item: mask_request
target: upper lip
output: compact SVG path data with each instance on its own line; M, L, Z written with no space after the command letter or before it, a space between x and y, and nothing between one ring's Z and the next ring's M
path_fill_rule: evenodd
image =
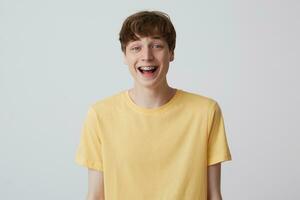
M136 68L145 67L159 67L156 65L140 65Z

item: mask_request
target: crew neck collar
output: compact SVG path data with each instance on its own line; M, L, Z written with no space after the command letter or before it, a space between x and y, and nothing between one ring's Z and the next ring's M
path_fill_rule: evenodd
M123 95L125 98L128 105L133 109L138 112L145 114L159 113L164 111L168 109L170 106L176 102L178 98L181 94L181 90L176 88L175 89L175 94L173 95L171 99L164 104L158 107L154 108L148 108L140 106L135 103L134 102L131 98L129 94L129 90L125 90L123 94Z

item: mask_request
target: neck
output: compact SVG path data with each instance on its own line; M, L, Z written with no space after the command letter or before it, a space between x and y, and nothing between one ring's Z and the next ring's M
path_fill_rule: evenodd
M139 87L136 85L128 91L129 93L130 98L132 99L134 103L142 107L149 108L156 108L161 106L168 102L175 94L176 90L175 88L171 88L168 84L165 85L160 87L154 88Z

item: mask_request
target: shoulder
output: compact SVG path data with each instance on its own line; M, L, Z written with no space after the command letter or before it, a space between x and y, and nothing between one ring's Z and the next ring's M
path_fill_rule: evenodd
M184 102L185 106L186 109L190 110L190 112L196 115L201 115L199 116L203 117L208 120L210 124L214 119L218 119L222 117L222 113L221 109L217 100L211 97L206 96L202 94L192 92L184 91L182 93L183 98L182 102Z
M183 101L191 106L195 106L199 108L207 109L207 111L211 111L218 107L218 104L217 100L216 100L211 97L204 95L201 93L190 92L190 91L181 90L182 95L183 97Z
M94 112L99 113L99 112L104 113L110 113L112 112L120 106L122 102L122 98L124 97L125 90L123 90L106 97L97 100L90 105L90 109L94 110Z

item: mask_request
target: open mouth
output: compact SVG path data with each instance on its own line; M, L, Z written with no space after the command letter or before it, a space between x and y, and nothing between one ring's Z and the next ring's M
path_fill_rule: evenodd
M138 70L143 74L153 74L158 68L158 66L141 66L137 68L139 69Z

